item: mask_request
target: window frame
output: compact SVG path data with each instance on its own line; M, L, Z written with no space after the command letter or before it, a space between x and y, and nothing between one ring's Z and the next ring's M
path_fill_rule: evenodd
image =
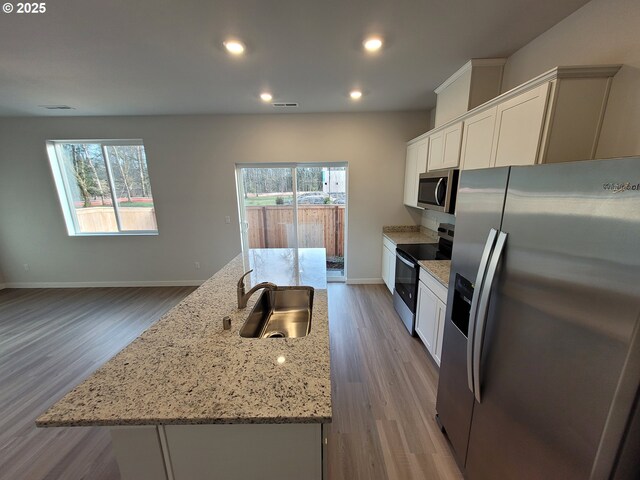
M68 236L81 237L124 236L158 236L160 230L122 230L119 206L110 159L107 147L112 146L142 146L145 152L145 162L146 160L146 149L142 139L68 139L64 140L46 140L46 148L60 205L67 230ZM112 199L112 205L118 230L117 232L81 232L71 192L73 191L69 184L69 180L63 170L61 144L95 144L100 146L105 164L105 168ZM157 217L155 213L155 198L154 200L154 216L157 224ZM149 177L149 184L151 184L150 172L146 170Z

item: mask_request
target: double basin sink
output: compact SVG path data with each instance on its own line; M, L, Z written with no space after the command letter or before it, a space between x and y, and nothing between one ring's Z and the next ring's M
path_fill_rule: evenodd
M306 336L310 331L314 291L313 287L301 286L290 287L284 286L280 286L276 288L263 290L246 320L240 331L241 337L256 338L293 338Z

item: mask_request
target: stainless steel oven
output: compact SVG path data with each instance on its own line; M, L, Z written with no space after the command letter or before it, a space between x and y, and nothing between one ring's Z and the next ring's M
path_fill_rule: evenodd
M415 335L415 319L417 295L419 268L418 262L402 250L402 246L398 246L396 250L396 259L395 286L393 298L394 308L411 335Z
M454 226L449 224L440 224L438 231L439 238L438 243L404 244L397 245L396 254L395 287L393 297L394 308L411 335L415 335L415 318L417 303L417 296L419 276L419 260L447 260L451 258L454 232Z
M455 213L455 201L457 189L459 171L455 169L424 173L419 176L418 200L417 202L418 206L425 208L452 214Z

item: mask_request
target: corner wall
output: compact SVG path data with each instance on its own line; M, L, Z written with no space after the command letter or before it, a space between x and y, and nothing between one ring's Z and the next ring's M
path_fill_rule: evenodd
M508 90L558 65L613 64L625 64L614 78L596 156L600 158L640 155L640 68L640 0L593 0L513 54L508 60L504 70L503 91Z
M20 118L0 119L0 265L6 284L21 286L67 283L173 284L196 283L209 277L241 251L235 183L235 163L270 162L349 162L348 279L380 279L382 225L415 223L408 209L403 206L403 187L406 141L424 132L429 120L429 112L386 113L128 117ZM67 235L45 150L46 139L92 139L96 138L143 138L146 149L159 229L159 236L71 237ZM232 224L223 223L226 215L232 218ZM200 262L201 270L194 270L194 262ZM29 272L22 266L29 263Z

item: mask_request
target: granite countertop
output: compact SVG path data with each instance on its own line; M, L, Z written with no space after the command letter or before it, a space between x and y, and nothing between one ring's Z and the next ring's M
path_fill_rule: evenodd
M418 262L421 268L425 269L429 273L441 283L448 288L450 275L451 264L451 260L422 260Z
M383 235L385 236L395 244L435 243L438 242L438 233L421 226L417 225L415 226L383 226Z
M39 427L67 426L98 426L172 424L255 423L326 423L332 419L327 297L324 269L324 249L274 249L267 252L258 250L236 257L129 345L39 417L36 422ZM287 279L287 284L312 284L315 288L310 335L300 338L256 339L239 337L239 330L260 293L253 294L245 310L237 310L236 283L249 266L255 269L247 284L247 289L258 281ZM222 318L225 314L232 317L232 330L222 330Z

